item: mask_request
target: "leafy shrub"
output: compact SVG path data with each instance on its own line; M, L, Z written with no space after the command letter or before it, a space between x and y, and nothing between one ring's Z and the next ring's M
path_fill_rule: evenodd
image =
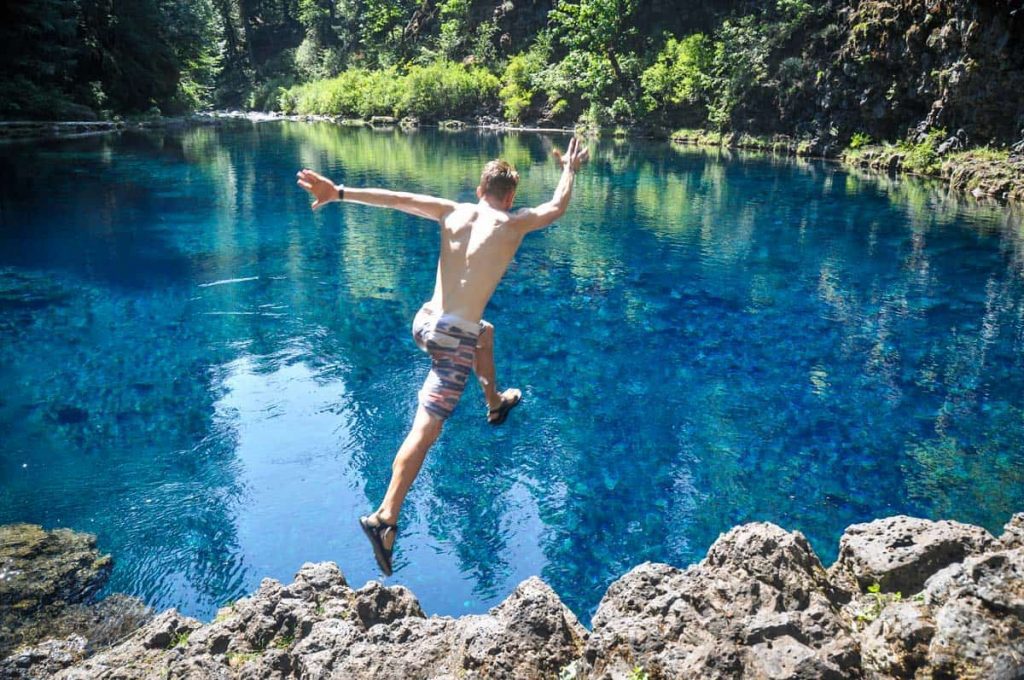
M356 68L347 70L334 78L316 81L293 87L279 96L278 105L286 113L333 115L367 118L374 115L415 116L426 119L444 119L468 114L493 100L499 84L495 76L483 69L466 67L446 60L424 66L412 65L404 75L395 67L372 70Z
M398 115L410 115L428 119L453 118L471 113L494 98L499 87L499 80L487 70L480 68L467 68L459 64L441 61L427 66L412 66L402 81L402 96L398 106Z
M945 129L933 129L924 134L918 142L903 140L896 145L897 149L905 155L901 164L904 171L920 174L931 175L937 175L941 168L941 163L937 148L948 135Z
M865 133L857 132L852 135L849 145L849 149L856 150L871 144L872 140L870 136Z
M511 57L502 77L502 86L499 92L499 97L502 103L505 118L511 122L520 122L523 118L524 113L530 109L536 93L531 81L531 66L525 53Z
M646 108L651 111L673 107L704 105L712 82L711 76L714 54L714 47L710 39L702 33L696 33L680 40L671 37L656 59L655 63L643 72L641 83Z

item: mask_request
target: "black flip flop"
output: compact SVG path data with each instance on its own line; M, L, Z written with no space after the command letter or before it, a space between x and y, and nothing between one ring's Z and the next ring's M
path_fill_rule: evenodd
M488 423L495 426L500 425L507 419L509 411L520 403L522 396L521 392L507 402L504 398L501 405L497 409L489 410L488 415ZM491 416L496 414L498 416L492 420Z
M398 526L385 523L381 521L376 512L369 516L360 516L359 522L364 532L372 545L376 561L386 576L390 576L392 572L392 561L393 545L391 550L384 546L383 539L389 530L397 536ZM376 524L371 524L368 520L372 517L376 518Z

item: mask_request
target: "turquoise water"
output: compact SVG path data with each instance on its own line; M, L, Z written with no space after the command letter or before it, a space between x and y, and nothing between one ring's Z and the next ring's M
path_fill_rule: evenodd
M499 602L525 577L540 574L585 621L610 582L644 559L684 565L700 559L719 533L742 521L767 520L804 532L827 564L846 524L901 512L979 523L994 531L1024 504L1024 255L1020 213L950 200L939 186L851 174L837 165L785 161L645 143L601 141L577 184L572 209L558 225L529 236L487 311L496 328L499 381L524 389L524 402L500 429L487 426L479 388L472 384L407 499L392 582L411 586L429 614L480 612ZM355 518L379 503L429 364L409 336L412 316L431 291L437 247L436 226L400 213L347 204L312 214L293 173L307 165L353 185L379 185L471 200L482 162L502 154L523 173L518 204L538 203L550 197L559 173L546 156L564 135L352 131L325 124L277 123L0 146L0 523L22 521L94 532L116 565L108 587L208 620L219 605L249 593L267 576L288 582L304 561L335 560L355 586L380 576Z

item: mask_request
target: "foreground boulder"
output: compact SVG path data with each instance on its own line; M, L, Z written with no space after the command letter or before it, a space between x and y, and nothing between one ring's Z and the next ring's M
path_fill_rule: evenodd
M992 545L995 539L986 531L980 527L948 521L937 522L905 516L897 516L848 527L841 538L838 558L829 571L831 581L851 594L862 592L877 582L882 592L919 593L929 576L948 565L962 561L966 556L979 553Z
M969 557L962 563L951 566L929 579L924 595L934 621L935 631L927 650L927 662L935 677L1007 679L1024 677L1024 547Z
M703 562L686 570L650 563L635 568L609 588L594 618L594 628L584 654L595 678L625 677L633 667L641 666L653 677L735 678L740 677L803 678L839 678L856 676L859 663L858 649L840 617L840 604L823 567L802 533L788 533L773 524L760 523L739 526L717 540Z

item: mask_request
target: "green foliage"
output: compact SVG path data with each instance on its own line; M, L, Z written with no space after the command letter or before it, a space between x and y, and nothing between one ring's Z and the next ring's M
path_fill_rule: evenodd
M871 144L872 140L870 136L861 132L857 132L852 135L849 145L849 149L854 150L858 150Z
M888 604L902 601L902 595L900 592L888 593L882 593L880 584L876 582L867 587L867 593L870 597L870 603L866 609L862 609L856 616L857 620L863 623L869 623L878 618L882 611Z
M439 6L440 30L438 40L438 49L442 57L453 60L463 56L463 49L467 39L471 5L470 0L444 0Z
M501 79L502 84L499 94L506 119L512 122L521 122L526 114L532 109L542 84L549 48L545 43L537 42L530 50L512 57L507 64Z
M634 101L640 97L635 87L643 66L633 53L631 47L637 37L638 32L634 21L637 9L637 0L560 0L550 14L553 28L561 43L569 51L563 63L568 64L580 82L583 97L591 102L600 101L613 102L624 95Z
M648 675L644 668L638 665L632 669L627 677L627 680L648 680Z
M709 100L715 51L712 41L702 33L697 33L680 40L670 38L651 66L643 72L641 80L645 106L648 111L660 111L687 106L704 108Z
M926 133L921 141L915 142L906 139L896 144L896 148L904 155L901 167L904 171L927 175L937 175L941 169L941 161L937 151L938 146L948 135L944 129L932 129Z
M273 646L279 649L283 649L291 646L295 639L294 634L287 634L279 637L273 640L272 643Z
M260 658L260 654L255 652L228 652L226 656L229 667L235 667L246 664L250 662L258 660Z
M278 106L286 113L332 115L367 118L375 115L412 116L433 120L456 118L470 114L486 103L493 102L499 86L498 78L484 69L444 61L426 65L411 65L403 75L396 67L374 70L356 68L345 71L335 78L296 86L281 94Z
M411 115L427 119L456 118L469 114L494 98L499 88L499 80L492 74L483 68L469 68L449 62L438 62L427 66L411 66L402 81L402 94L396 114L401 115Z
M169 647L170 648L187 645L190 635L191 631L185 631L187 632L180 633L173 636L171 641Z

